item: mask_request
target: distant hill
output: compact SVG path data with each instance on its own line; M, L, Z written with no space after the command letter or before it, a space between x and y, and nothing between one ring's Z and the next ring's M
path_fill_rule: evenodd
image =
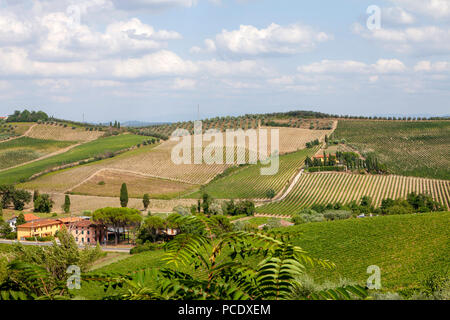
M156 125L160 125L171 124L168 122L152 122L134 121L129 121L121 123L121 126L126 127L144 127Z

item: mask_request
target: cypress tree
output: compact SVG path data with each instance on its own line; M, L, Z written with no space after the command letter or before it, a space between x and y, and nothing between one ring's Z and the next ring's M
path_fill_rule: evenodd
M33 197L33 203L39 196L39 191L38 190L34 190Z
M144 194L143 199L143 201L144 209L147 210L150 203L150 198L148 194Z
M127 187L126 183L123 183L121 187L120 196L120 202L122 207L127 207L128 203L128 194Z
M65 213L69 213L70 212L70 208L71 204L69 195L65 195L65 199L63 207L63 209Z

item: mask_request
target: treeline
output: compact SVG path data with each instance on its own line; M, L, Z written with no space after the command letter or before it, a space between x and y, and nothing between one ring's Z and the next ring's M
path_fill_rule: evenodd
M343 171L343 169L336 169L344 166L349 170L364 170L370 173L375 174L379 174L388 173L386 165L380 163L375 153L370 153L366 155L366 159L362 159L357 153L353 152L343 152L339 151L334 155L323 153L323 160L317 158L313 158L307 157L305 160L305 164L309 172L328 171ZM341 167L337 167L339 164ZM326 168L322 170L320 168Z
M26 110L20 111L16 110L12 115L8 116L7 122L31 122L46 121L50 118L49 117L45 112L41 111L31 111L31 112L25 109Z
M337 210L350 211L354 214L367 214L369 213L385 215L406 214L432 212L438 212L447 210L447 208L435 200L428 194L417 194L413 192L407 195L406 199L395 199L387 198L383 199L379 207L375 207L372 197L367 196L363 196L359 202L355 200L345 205L338 202L337 203L321 204L314 204L308 209L318 213L323 213L329 210Z
M306 145L307 148L314 148L312 147L320 145L320 143L319 139L317 139L310 142L307 142Z
M152 137L157 138L159 143L159 140L168 140L169 138L167 135L152 131L151 130L141 131L133 129L130 129L130 131L138 135Z

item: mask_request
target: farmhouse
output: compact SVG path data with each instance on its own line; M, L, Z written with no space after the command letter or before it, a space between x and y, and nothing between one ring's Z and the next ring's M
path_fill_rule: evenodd
M341 162L337 159L336 154L328 154L327 157L327 159L332 159L337 163L335 164L339 164ZM323 164L325 156L323 155L317 155L312 158L315 159L316 159L322 162Z
M74 237L78 245L84 245L95 244L98 242L103 244L106 240L106 231L103 225L89 220L79 219L81 220L70 223L69 228L70 232Z
M0 117L0 120L2 120L6 121L8 118L8 116L4 117Z
M18 216L14 216L14 217L8 220L7 221L7 222L14 232L16 231L16 224ZM24 216L25 222L29 222L33 220L36 220L41 219L33 214L29 213L30 214L24 214Z
M33 220L17 227L17 240L24 240L30 237L43 237L54 236L57 231L60 230L63 224L60 220L54 219L41 219L37 220Z

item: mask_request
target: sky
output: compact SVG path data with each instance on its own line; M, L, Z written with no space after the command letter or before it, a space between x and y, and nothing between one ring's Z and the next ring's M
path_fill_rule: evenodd
M0 0L0 116L10 114L16 109L42 110L58 118L92 122L125 121L165 122L197 119L198 105L201 118L252 113L264 113L297 110L311 110L335 114L364 115L450 115L450 0L317 0L313 1L257 0Z

